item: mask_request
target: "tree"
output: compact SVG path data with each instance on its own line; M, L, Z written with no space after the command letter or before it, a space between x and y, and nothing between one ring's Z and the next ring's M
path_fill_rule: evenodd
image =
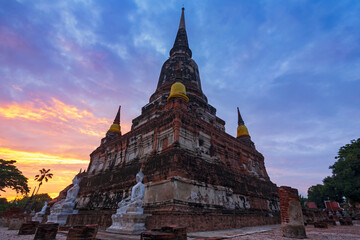
M34 209L36 213L37 212L41 210L43 206L46 201L48 202L52 200L52 199L47 193L43 193L41 194L35 195L34 199L35 199L32 209Z
M9 203L8 202L6 198L0 198L0 212L1 212L8 208Z
M48 180L52 178L53 174L48 172L50 172L50 169L46 170L44 168L39 170L40 172L40 174L35 176L35 180L39 182L38 188L35 195L37 194L39 190L41 185L42 185L44 179L47 183L48 181Z
M8 202L7 202L5 198L0 198L0 211L1 211L14 207L26 208L28 205L30 198L29 196L25 196L21 198L16 198L15 200ZM35 210L35 212L37 212L41 210L46 200L48 202L52 200L50 196L46 193L42 193L44 194L39 194L32 197L32 202L31 207L27 210L30 211Z
M320 208L325 208L324 201L328 199L327 198L324 194L324 185L318 184L317 185L311 186L308 190L308 201L311 202L315 202L319 209Z
M306 208L307 208L306 203L307 201L308 203L308 199L303 196L300 194L299 193L299 198L301 206L303 209Z
M22 173L14 164L17 162L13 160L6 160L0 159L0 191L1 191L5 192L4 188L9 188L16 191L17 193L21 193L23 195L28 193L29 191L28 184L28 180Z
M40 174L36 175L34 180L35 180L40 183L39 184L36 191L35 196L37 195L40 188L44 179L47 183L48 181L48 180L52 178L53 174L48 172L50 172L50 169L46 170L45 168L39 170ZM30 198L28 198L25 206L24 209L25 212L30 212L32 208L33 210L33 205L35 204L34 197L34 193L36 189L36 187L35 187L32 194Z
M344 200L344 195L343 190L339 183L332 177L329 176L324 179L323 178L324 188L323 194L330 200L336 201L340 203L342 203Z
M324 183L332 190L329 190L334 192L335 198L345 196L349 200L353 202L360 202L360 138L356 140L352 140L350 144L347 144L339 149L338 155L334 158L338 160L331 166L328 168L332 169L332 176L324 179Z

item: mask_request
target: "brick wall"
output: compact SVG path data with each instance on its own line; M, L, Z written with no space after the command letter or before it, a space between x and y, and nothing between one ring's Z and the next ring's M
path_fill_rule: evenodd
M304 224L304 220L298 194L298 190L287 186L282 186L278 188L279 193L280 205L281 215L281 219L283 235L284 237L297 238L306 238L306 234Z
M289 218L288 213L289 203L291 200L298 201L299 201L298 190L290 187L284 186L280 186L278 190L279 192L280 206L281 214L281 219L282 223L289 223Z

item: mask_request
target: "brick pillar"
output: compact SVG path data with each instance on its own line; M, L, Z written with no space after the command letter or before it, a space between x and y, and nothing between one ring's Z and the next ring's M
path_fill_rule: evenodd
M281 215L282 229L284 237L293 238L306 238L306 234L305 230L303 217L302 210L298 194L298 190L290 187L282 186L278 188L279 193L280 203Z

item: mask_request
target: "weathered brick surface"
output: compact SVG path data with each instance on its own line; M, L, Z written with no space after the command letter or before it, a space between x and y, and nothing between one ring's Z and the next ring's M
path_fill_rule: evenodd
M76 226L73 227L69 229L67 236L67 240L95 240L98 229L98 225L96 224L94 225Z
M23 223L20 228L18 234L19 235L28 235L35 234L37 228L39 224L39 222L37 221L31 221L29 222Z
M39 224L35 234L34 240L55 240L57 235L58 229L59 224L55 223L42 223L44 224Z
M186 229L185 227L171 226L166 226L159 229L154 229L141 233L141 240L161 240L187 240L187 236Z
M301 238L306 238L306 234L303 220L303 216L299 198L297 189L285 186L281 186L279 189L280 206L281 212L281 219L283 234L284 237Z

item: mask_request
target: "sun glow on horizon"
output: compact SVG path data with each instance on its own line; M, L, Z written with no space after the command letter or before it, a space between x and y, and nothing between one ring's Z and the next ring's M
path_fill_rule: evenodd
M38 186L38 182L34 181L34 177L40 168L51 169L51 173L55 176L47 182L44 182L40 189L39 193L48 193L53 198L58 196L59 192L71 183L74 176L78 173L81 168L84 169L88 166L89 160L68 157L64 157L45 153L14 150L14 149L0 147L0 158L7 160L16 160L15 166L28 178L28 185L31 189L29 194L31 194L34 188ZM8 189L3 189L6 191L0 193L1 197L5 197L9 201L20 197L15 191Z
M7 160L15 160L19 163L39 163L39 161L46 161L46 164L58 164L60 163L65 164L88 164L90 160L78 159L74 158L64 157L48 154L37 152L32 152L20 151L7 148L4 148L0 147L0 157Z

